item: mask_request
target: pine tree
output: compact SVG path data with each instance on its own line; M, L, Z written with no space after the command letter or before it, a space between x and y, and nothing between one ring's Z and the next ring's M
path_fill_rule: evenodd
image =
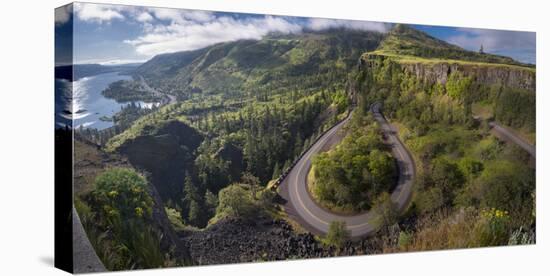
M199 203L196 201L192 200L190 203L189 207L188 218L188 222L193 225L197 225L200 226L201 214L201 209Z
M213 216L215 213L216 209L218 205L218 197L211 192L210 190L206 190L204 198L205 206L208 211L210 216Z
M277 161L274 167L273 172L272 179L277 179L281 174L281 170L280 166L278 162Z
M184 195L183 200L184 206L189 208L192 201L198 201L199 196L198 191L192 180L191 176L187 172L186 174L184 184L184 191L183 189Z

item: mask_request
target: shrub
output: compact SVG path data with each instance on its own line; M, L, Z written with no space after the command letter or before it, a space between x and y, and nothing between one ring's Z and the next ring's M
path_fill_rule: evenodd
M404 250L411 244L412 240L413 237L411 233L402 231L399 233L398 246L401 250Z
M168 265L169 257L162 252L160 245L160 236L152 225L152 214L153 200L147 190L147 180L132 169L120 168L114 168L106 171L95 178L94 189L87 197L88 205L81 202L77 208L82 211L84 225L93 246L107 269L112 270L118 270L132 268L155 268Z
M398 212L397 207L391 199L390 193L384 192L375 200L372 210L377 217L377 223L381 228L386 228L392 225L397 222L398 218Z
M509 240L509 216L507 211L492 208L487 210L482 210L473 230L471 245L482 247L491 246L506 245Z
M147 192L146 180L141 176L131 169L121 168L115 168L107 171L97 177L95 181L95 187L91 195L95 206L102 206L98 211L101 218L106 220L112 224L120 223L122 219L126 220L131 219L138 219L150 217L152 210L153 201Z
M420 191L415 198L415 202L418 208L419 213L423 214L426 213L433 212L443 207L445 203L444 200L444 196L442 190L438 187L432 187L427 190Z
M447 210L442 210L432 214L426 215L420 218L417 227L418 231L413 234L411 241L407 241L407 236L400 237L399 248L401 250L413 251L436 250L458 248L467 248L491 246L506 245L509 241L509 217L506 211L495 209L485 209L480 211L473 208L462 208L454 212ZM401 244L401 238L403 238L403 242Z
M332 221L329 226L329 230L324 240L325 245L333 246L339 249L343 248L343 247L350 237L350 232L346 229L346 225L345 221Z
M532 204L524 204L531 201L531 192L535 189L534 172L525 165L503 160L488 163L485 169L474 185L476 187L474 196L480 203L481 207L486 208L495 208L508 211L516 218L520 218L528 220L532 210Z
M250 188L245 185L236 183L229 186L225 188L220 191L218 196L219 202L216 212L216 217L219 219L223 217L229 216L236 217L250 217L257 211L254 200L251 195Z

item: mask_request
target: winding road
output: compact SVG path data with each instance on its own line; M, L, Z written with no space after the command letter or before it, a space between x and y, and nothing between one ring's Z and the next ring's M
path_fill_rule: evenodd
M145 79L143 76L139 75L139 78L141 83L143 87L144 88L152 93L157 96L162 98L161 105L169 104L177 102L176 101L176 97L172 95L162 93L155 89L150 86L149 85L145 80Z
M536 158L536 149L535 145L531 144L525 140L509 129L504 127L500 125L495 122L490 122L489 125L492 129L497 135L498 136L502 137L506 140L510 141L526 151L534 158Z
M280 185L280 194L286 201L284 207L286 212L308 230L317 234L327 234L331 221L344 221L352 237L366 236L373 233L377 230L377 226L373 224L373 219L377 216L372 212L367 212L355 215L341 215L333 213L319 206L311 197L307 189L307 176L310 169L312 157L322 151L329 142L338 137L337 133L350 119L351 115L339 123L321 137L297 162ZM371 111L385 135L387 144L392 148L392 154L396 158L399 169L399 176L397 185L391 195L392 201L396 204L398 211L402 212L407 206L410 200L415 173L414 162L410 154L396 135L396 131L388 122L380 111L381 103L376 103L371 106Z

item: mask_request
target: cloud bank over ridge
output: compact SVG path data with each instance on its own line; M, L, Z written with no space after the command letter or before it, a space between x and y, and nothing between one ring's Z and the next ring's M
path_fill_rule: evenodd
M74 3L74 17L80 29L79 35L83 39L77 52L77 60L99 60L106 63L111 60L146 60L158 54L172 52L194 50L218 43L247 39L260 39L270 33L294 34L307 30L320 31L333 28L344 28L356 30L374 31L384 33L390 30L393 24L380 22L330 19L216 12L195 10L84 3ZM460 28L431 26L427 31L433 30L435 36L448 42L470 50L476 51L483 45L485 52L508 56L523 62L536 63L536 45L535 33L480 29ZM56 13L56 25L65 23L70 14L62 10Z
M143 33L137 37L123 41L128 44L133 46L139 55L149 57L162 53L179 51L194 50L218 43L246 39L260 39L267 34L276 32L286 34L299 33L307 29L318 31L333 28L348 28L352 29L385 32L389 30L391 24L375 22L313 18L309 19L293 17L262 15L249 15L220 13L205 11L188 10L165 8L155 8L82 3L77 3L75 10L77 18L83 22L107 25L112 21L125 20L133 21L142 25Z

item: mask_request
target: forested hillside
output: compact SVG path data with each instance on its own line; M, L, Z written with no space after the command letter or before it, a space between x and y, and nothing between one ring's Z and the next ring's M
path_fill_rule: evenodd
M258 179L258 185L263 186L280 175L323 129L329 126L337 119L339 114L346 112L350 101L347 95L350 72L357 66L357 61L361 54L375 49L383 37L381 33L347 30L332 30L321 32L309 32L293 35L271 35L257 41L239 41L217 44L200 50L160 55L141 65L134 73L136 78L143 77L147 84L162 92L176 96L179 101L161 108L136 120L127 130L110 139L106 144L107 150L120 152L130 157L130 161L152 174L152 180L169 208L173 209L179 213L185 224L202 227L215 215L215 206L211 206L212 196L232 183L240 181L243 174L247 173ZM181 138L173 140L174 136L187 137L193 133L205 138L199 144L190 146ZM168 122L181 124L181 130L162 128ZM156 153L145 159L142 150L156 148ZM158 160L157 155L172 158L168 165Z
M194 93L211 94L222 94L229 98L240 96L252 96L260 99L283 92L332 87L343 83L342 79L357 62L357 58L364 52L376 49L383 35L379 33L339 29L333 29L320 32L307 32L300 34L281 35L273 34L259 40L242 40L214 45L206 48L193 51L159 55L137 68L135 73L144 76L150 84L168 93L185 98Z
M374 53L399 56L408 56L410 57L449 60L456 60L474 62L479 62L505 64L511 65L528 66L509 57L502 56L486 53L469 51L431 36L412 27L402 24L396 24L384 39Z
M467 51L441 41L406 26L398 25L381 44L380 49L362 55L360 68L356 77L361 88L360 108L367 110L370 103L383 100L385 114L398 128L399 135L413 154L417 167L417 177L410 211L404 217L407 222L399 224L401 230L386 235L393 235L400 242L386 245L386 251L418 250L489 246L534 242L535 217L534 213L535 173L534 167L528 165L531 158L528 153L512 144L498 140L491 134L488 122L492 120L515 129L519 132L535 136L535 69L531 66L525 66L508 58Z
M534 143L535 131L536 68L502 56L469 51L430 36L409 26L397 24L389 33L339 29L288 34L270 34L259 40L242 40L220 43L196 50L157 55L133 71L133 79L112 83L102 94L122 102L132 102L111 117L115 127L102 130L81 128L77 131L79 171L78 185L77 206L96 250L109 268L171 266L192 262L203 264L342 255L535 243L535 172L532 156L514 145L495 138L490 126L495 122L516 131ZM288 168L307 168L296 163L306 160L313 165L308 176L309 192L323 209L346 215L375 210L372 235L351 243L345 222L331 221L327 235L317 237L283 208L284 199L272 188L280 176L290 175ZM400 178L409 177L413 193L409 205L408 190L404 215L396 211L392 193ZM414 160L406 162L411 169L406 175L389 138L396 141L393 128ZM309 159L302 154L337 122L343 127L324 143L314 144L322 149ZM386 117L393 127L381 132L380 123L371 117L373 103L381 104L380 118ZM142 108L135 100L158 102L149 109ZM114 248L122 248L115 254L107 255ZM105 166L93 167L104 160ZM170 249L170 242L179 244Z

